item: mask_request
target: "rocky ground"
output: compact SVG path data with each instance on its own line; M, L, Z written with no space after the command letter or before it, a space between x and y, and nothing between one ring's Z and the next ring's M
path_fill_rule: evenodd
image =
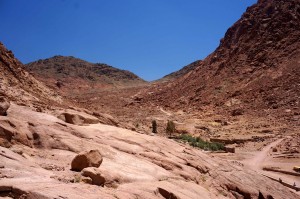
M299 71L299 8L298 0L281 1L269 0L260 0L257 4L249 8L239 21L229 29L217 50L204 60L195 62L181 70L157 82L145 83L133 74L103 65L100 74L116 76L115 82L128 77L138 84L112 86L105 78L94 84L99 71L94 65L71 57L54 57L49 68L47 59L38 62L51 71L49 79L43 83L36 80L12 54L0 43L0 197L7 198L160 198L182 199L187 198L299 198L300 175L292 167L299 166L300 156ZM185 134L207 141L223 143L226 149L236 153L227 153L223 150L215 152L210 152L195 148L175 137ZM174 121L176 132L166 134L167 121ZM83 77L78 81L77 76L88 69L92 69L91 74ZM152 134L152 120L157 122L157 133ZM66 60L73 60L76 67L69 69ZM64 79L69 74L69 83L64 85L60 78ZM56 67L57 61L62 61L64 68ZM107 68L117 73L107 74ZM58 79L54 76L58 71L61 75ZM37 71L44 75L50 71ZM81 87L74 93L76 87ZM52 87L54 91L44 85Z
M219 158L214 154L210 154L175 141L158 135L146 135L116 127L96 123L93 116L77 112L83 122L79 126L77 122L67 123L57 117L67 110L55 111L51 113L44 113L36 112L30 108L12 104L7 112L7 116L1 116L1 132L7 135L13 134L10 138L2 136L2 141L8 141L13 145L8 148L1 147L0 153L1 165L0 171L1 175L0 186L1 196L20 198L123 198L231 198L239 197L252 198L262 197L267 198L299 198L297 195L282 185L261 175L254 170L246 168L238 161L224 160ZM99 150L103 157L103 161L97 171L105 180L103 186L91 185L80 172L71 171L71 163L76 154L89 150Z

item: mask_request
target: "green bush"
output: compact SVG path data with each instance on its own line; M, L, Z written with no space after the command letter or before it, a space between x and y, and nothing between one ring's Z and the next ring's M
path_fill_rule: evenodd
M217 151L224 150L224 144L215 142L211 142L205 141L198 137L194 137L190 135L184 134L186 135L181 135L177 138L183 140L184 142L188 142L191 146L203 149L207 151Z
M157 124L156 120L153 120L152 123L152 131L153 133L157 133Z

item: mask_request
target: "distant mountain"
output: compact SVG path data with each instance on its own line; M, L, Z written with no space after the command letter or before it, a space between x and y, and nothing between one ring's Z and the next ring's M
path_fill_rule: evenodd
M168 80L172 80L180 77L187 74L188 73L193 70L200 64L201 64L202 60L197 60L199 61L196 61L186 66L185 66L181 69L177 71L171 73L165 76L161 79L159 80L161 81Z
M93 89L98 90L100 89L115 88L137 85L146 83L140 78L136 75L128 71L115 68L106 64L96 63L97 64L92 63L70 56L54 56L54 57L42 60L35 61L25 65L28 70L38 79L46 83L50 87L59 90L68 95L71 95L75 93L79 93L92 92Z
M295 115L299 114L300 94L300 0L288 0L284 1L274 0L259 0L258 3L250 7L234 25L228 29L218 48L204 60L192 64L192 69L183 75L174 75L180 77L166 85L157 85L150 90L145 91L144 102L150 101L155 102L161 105L176 109L181 108L188 109L200 110L204 107L210 106L225 111L239 108L248 112L258 111L254 114L266 114L265 110L273 110L277 113Z

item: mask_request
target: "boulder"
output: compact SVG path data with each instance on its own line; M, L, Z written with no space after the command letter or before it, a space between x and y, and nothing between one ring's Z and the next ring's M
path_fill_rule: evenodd
M58 118L68 123L78 125L96 124L99 123L99 119L93 116L86 113L74 111L75 110L65 110L67 111L60 112L58 116Z
M103 160L101 153L97 150L90 150L89 152L85 152L81 153L76 156L75 157L72 161L71 166L71 170L78 171L80 171L85 168L90 167L99 167L101 164Z
M92 182L92 184L100 186L104 186L105 180L104 176L102 176L100 170L99 170L96 168L92 167L88 167L83 169L81 174L82 176L91 178Z
M0 116L6 116L7 114L7 112L6 112L10 106L10 102L5 98L2 96L0 98Z

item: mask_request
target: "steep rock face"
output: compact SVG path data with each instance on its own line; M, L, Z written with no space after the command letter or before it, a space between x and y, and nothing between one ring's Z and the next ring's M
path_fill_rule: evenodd
M190 72L174 81L166 85L158 86L151 91L147 91L145 101L152 100L159 104L172 108L187 108L199 110L206 106L210 106L224 110L235 108L242 108L252 110L272 109L282 113L288 110L296 111L299 106L300 80L300 0L261 0L256 4L248 8L241 18L227 31L218 48L202 62L197 62L197 67Z
M72 95L77 94L82 95L89 90L89 92L96 91L100 89L128 86L136 84L142 84L146 82L140 78L136 75L130 72L125 70L121 70L108 65L99 63L93 64L77 58L70 56L54 56L54 57L26 64L26 68L32 73L36 76L36 78L43 82L48 86L59 91L67 95Z
M15 101L20 102L24 102L29 103L29 101L43 101L47 102L51 101L59 103L61 100L59 96L39 82L31 75L25 70L21 62L16 59L11 51L7 50L4 45L0 42L0 94L5 96Z

